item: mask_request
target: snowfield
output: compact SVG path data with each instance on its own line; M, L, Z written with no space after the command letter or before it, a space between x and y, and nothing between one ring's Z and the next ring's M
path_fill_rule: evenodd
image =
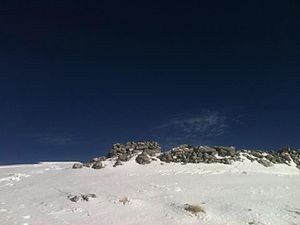
M106 168L96 170L89 168L71 169L73 163L43 163L32 165L26 165L4 166L0 167L0 225L169 225L197 224L197 225L300 225L300 170L293 165L277 164L271 167L265 167L256 162L251 162L244 157L242 162L235 162L231 165L219 164L192 164L182 165L178 163L163 163L158 160L146 165L138 165L133 158L121 166L113 167L114 161L110 160L105 161ZM71 195L90 194L95 194L96 198L85 201L72 202L67 196ZM199 205L205 212L194 214L185 210L185 204Z

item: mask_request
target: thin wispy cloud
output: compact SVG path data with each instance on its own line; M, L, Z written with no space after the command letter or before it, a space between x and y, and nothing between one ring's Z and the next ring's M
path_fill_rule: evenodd
M159 135L161 140L169 146L174 145L181 143L192 143L190 144L199 143L207 143L212 139L224 135L228 130L229 126L228 121L228 117L220 112L210 111L206 111L198 114L185 114L177 115L173 116L170 120L163 124L159 125L156 129L156 131Z

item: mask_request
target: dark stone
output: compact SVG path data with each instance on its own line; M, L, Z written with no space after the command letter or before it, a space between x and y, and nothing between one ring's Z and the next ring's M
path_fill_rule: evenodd
M259 159L256 161L266 167L268 167L272 166L272 163L269 161L265 159Z
M96 195L94 194L83 194L82 196L81 194L81 198L85 201L88 201L93 198L96 198Z
M149 164L151 161L149 156L144 152L142 153L136 157L136 162L143 165L145 164Z
M225 159L221 159L221 162L224 164L231 164L232 163L230 159L228 158L223 158Z
M78 202L80 199L80 197L78 196L69 195L68 197L70 200L70 201L74 202Z
M232 147L234 146L230 147L216 146L215 148L217 151L219 156L223 157L228 156L234 157L232 156L234 156L236 152L234 147Z
M128 161L132 156L129 154L125 154L127 153L123 154L122 154L118 156L118 160L123 161Z
M83 168L83 164L81 163L74 163L72 167L72 169L78 169Z
M262 153L261 152L253 151L252 150L251 155L258 158L263 158L264 157Z
M94 169L100 169L104 168L103 163L102 165L102 161L98 161L96 162L92 165L93 170Z
M252 157L248 155L246 155L246 158L250 160L252 162L256 160Z
M117 160L113 166L114 167L118 166L123 165L121 161L119 160Z

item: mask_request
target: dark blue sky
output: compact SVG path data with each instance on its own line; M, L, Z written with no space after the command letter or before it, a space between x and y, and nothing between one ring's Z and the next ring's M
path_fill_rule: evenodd
M287 144L300 149L300 9L298 1L193 1L177 3L173 1L154 2L138 1L133 2L123 1L0 1L0 164L23 163L51 160L84 160L105 153L113 143L134 140L152 139L160 141L165 148L183 143L221 145L234 145L240 148L279 148Z

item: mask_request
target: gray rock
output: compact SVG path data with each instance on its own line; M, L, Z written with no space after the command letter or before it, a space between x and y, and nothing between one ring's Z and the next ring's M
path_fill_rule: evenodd
M217 151L219 156L223 157L228 156L234 157L233 156L235 155L236 151L235 152L235 147L232 146L230 147L216 146L215 148Z
M69 195L68 197L70 200L70 201L74 202L78 202L80 200L80 196Z
M92 162L105 161L106 159L106 157L104 156L100 156L102 157L97 157L93 158L90 162Z
M72 167L72 169L78 169L83 168L83 164L81 163L74 163Z
M264 157L262 153L263 152L253 151L252 150L251 155L258 158L263 158Z
M228 158L225 158L221 159L221 162L224 164L231 164L232 163L230 159Z
M118 166L123 165L121 161L119 160L117 160L113 166L113 167L117 167Z
M96 198L96 195L94 194L82 194L81 197L84 201L88 201L93 198Z
M250 160L251 162L255 161L255 158L252 157L248 155L246 155L246 158Z
M128 154L124 153L126 154L122 154L118 156L118 160L123 161L128 161L131 157L132 159L132 155Z
M149 156L144 152L142 153L136 157L136 162L143 165L145 164L149 164L151 161Z
M265 159L259 159L256 161L266 167L268 167L272 166L272 163L269 161Z
M146 151L147 154L151 156L155 156L157 154L161 153L161 148L158 142L142 141L144 142L127 142L126 144L122 144L118 143L113 145L111 150L109 151L108 156L110 158L117 157L121 161L127 161L131 159L134 156L142 152L142 151Z
M161 152L161 148L155 148L153 149L149 148L144 150L149 156L155 156L155 155L160 153Z
M104 168L103 163L102 165L102 161L98 161L96 162L92 165L93 170L94 169L100 169Z

